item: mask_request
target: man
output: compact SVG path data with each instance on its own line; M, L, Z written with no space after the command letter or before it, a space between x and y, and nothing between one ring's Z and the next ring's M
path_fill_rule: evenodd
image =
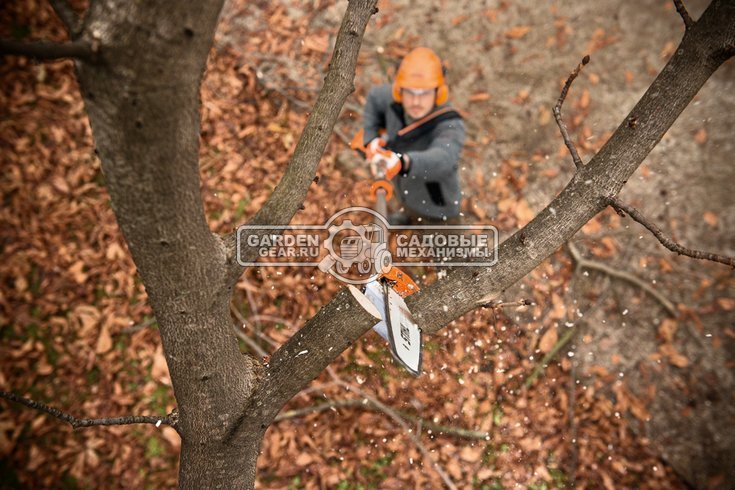
M447 104L448 91L440 58L429 48L417 47L402 60L393 83L371 88L365 105L363 142L367 159L375 177L377 161L384 164L386 178L392 182L403 209L389 218L392 224L458 222L461 197L458 174L458 160L464 140L465 130L461 116Z

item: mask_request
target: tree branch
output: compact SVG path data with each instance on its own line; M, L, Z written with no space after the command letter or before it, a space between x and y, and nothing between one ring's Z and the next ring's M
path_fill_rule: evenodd
M573 337L577 327L573 326L568 328L562 337L558 339L558 340L551 350L542 358L541 362L537 364L532 373L524 382L523 386L528 389L556 355Z
M81 22L81 18L71 7L66 0L50 0L50 4L57 15L64 24L72 39L76 38L80 32Z
M683 19L685 26L687 30L691 28L695 23L689 14L685 6L684 5L682 0L673 0L675 6L677 11Z
M248 224L252 225L267 224L271 225L288 224L303 202L316 173L317 167L332 133L333 128L346 99L354 90L354 81L357 59L365 29L370 18L376 11L377 0L349 1L335 44L334 50L325 81L283 177L270 197ZM234 259L239 251L241 261L249 262L257 258L256 248L236 251L236 234L232 233L226 239L231 260L231 268L228 280L228 284L234 284L243 271L243 267Z
M515 301L507 302L496 300L491 299L487 302L483 302L479 305L483 308L488 308L497 309L507 307L518 307L534 305L531 299L523 299Z
M35 42L20 42L8 40L0 40L0 55L14 55L31 57L40 60L50 60L68 58L72 58L91 62L95 62L99 51L98 47L83 40L78 40L67 43L56 43L43 41Z
M600 271L612 277L624 280L640 288L655 299L666 309L670 316L677 317L677 310L673 303L660 293L642 280L630 273L613 268L596 261L587 259L582 257L580 252L573 243L569 242L567 245L574 260L578 267Z
M735 268L735 258L728 257L712 253L690 249L682 246L668 237L651 221L646 218L636 209L631 206L625 204L613 196L609 201L609 205L613 207L621 216L628 215L634 220L640 223L654 235L658 239L660 243L673 252L697 259L718 262L729 266Z
M80 419L45 404L28 398L22 397L12 392L0 391L0 397L24 405L28 407L51 415L62 421L69 423L73 429L84 428L94 426L107 426L120 425L143 424L153 424L157 427L163 424L168 425L178 430L177 426L178 418L178 411L175 409L165 417L157 416L130 416L109 418L87 419Z
M299 409L290 410L281 412L275 417L274 422L286 420L324 411L331 410L335 408L359 408L384 412L381 408L372 403L373 398L350 398L352 399L333 400ZM413 415L407 414L398 410L392 409L401 419L414 421L421 424L425 428L443 434L470 439L487 440L491 435L487 432L461 428L436 424L424 420Z
M526 275L573 236L586 222L608 205L607 196L616 195L711 75L732 53L732 41L735 37L735 4L724 2L712 2L701 18L683 39L673 56L640 100L597 154L573 176L571 181L533 220L497 247L499 260L493 267L457 267L445 277L406 299L406 303L425 334L434 333L450 322L477 307L479 300L490 301ZM250 428L269 423L285 403L328 366L331 361L374 325L375 319L362 309L345 287L272 356L257 393ZM632 128L626 121L634 116L639 123Z
M553 109L553 113L565 144L567 147L573 159L576 168L579 169L584 165L577 151L575 146L570 137L566 126L562 119L561 108L566 98L569 88L574 80L580 72L583 66L589 63L590 59L589 55L586 55L581 62L568 77L563 87L559 98Z

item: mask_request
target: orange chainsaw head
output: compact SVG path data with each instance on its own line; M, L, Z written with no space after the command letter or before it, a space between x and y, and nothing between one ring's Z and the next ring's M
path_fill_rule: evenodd
M394 266L393 265L388 272L381 275L380 279L388 281L397 294L404 298L413 294L419 290L418 286L409 275L400 269Z
M401 89L436 89L435 105L442 105L448 100L448 88L445 82L443 66L440 59L436 53L427 47L418 47L413 50L402 60L392 87L392 95L396 102L403 103Z

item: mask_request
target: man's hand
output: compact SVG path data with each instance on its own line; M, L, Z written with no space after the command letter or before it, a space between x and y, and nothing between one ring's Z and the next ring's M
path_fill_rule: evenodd
M371 172L374 178L383 178L387 180L392 180L402 169L402 160L400 155L391 151L383 149L379 149L372 157L369 161Z
M387 142L381 138L377 137L372 140L365 146L366 154L366 159L369 163L379 150L384 150Z

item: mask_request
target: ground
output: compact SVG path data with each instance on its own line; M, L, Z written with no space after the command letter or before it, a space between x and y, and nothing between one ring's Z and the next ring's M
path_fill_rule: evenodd
M723 470L733 454L732 430L722 430L722 420L731 420L735 296L732 269L671 254L639 225L608 210L585 227L574 241L582 256L635 275L674 304L673 316L639 287L595 270L576 270L569 251L561 250L503 296L505 300L533 299L531 307L477 310L426 340L426 374L413 380L393 364L382 340L370 332L286 409L305 409L327 403L326 410L287 415L267 431L259 464L259 488L395 488L439 486L432 460L461 488L554 488L573 482L580 487L681 488L686 480L698 487L728 485ZM683 24L670 0L579 2L483 1L383 1L365 36L355 87L297 223L321 222L346 205L367 204L367 173L343 144L357 127L367 88L388 79L400 57L418 43L432 47L446 60L451 99L468 121L468 139L463 155L464 211L469 221L496 225L505 237L530 220L566 183L575 169L550 113L564 80L586 53L592 58L572 87L563 112L585 162L601 146L647 88L683 35ZM0 134L4 166L2 223L0 389L21 392L80 416L165 413L175 406L154 320L109 206L70 61L43 65L12 59L0 65L3 79ZM202 189L213 230L225 233L256 211L280 177L320 84L346 1L232 2L226 5L203 86ZM685 246L735 255L733 180L733 62L714 75L623 190L621 198L640 209ZM177 435L151 427L72 430L25 408L0 404L0 487L171 486L176 482ZM340 285L313 269L250 269L239 284L234 306L242 331L269 352L332 296ZM47 4L3 5L2 35L63 38ZM367 395L400 412L427 451L428 457L396 421L372 402L353 406ZM564 339L568 340L545 370L541 359ZM706 5L700 1L686 3L695 20Z

